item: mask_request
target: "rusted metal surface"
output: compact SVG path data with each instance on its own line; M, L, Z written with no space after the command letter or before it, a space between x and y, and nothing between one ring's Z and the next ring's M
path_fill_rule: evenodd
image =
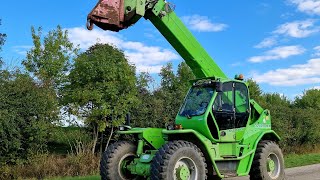
M87 18L87 28L90 30L94 29L93 28L93 24L94 24L101 28L105 30L118 31L128 27L123 25L124 17L124 0L100 0L97 4L89 14Z

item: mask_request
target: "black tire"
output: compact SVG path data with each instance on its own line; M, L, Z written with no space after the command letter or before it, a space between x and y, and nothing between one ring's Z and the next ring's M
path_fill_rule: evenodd
M202 152L197 146L192 143L185 141L180 140L178 141L173 141L169 142L161 147L157 152L154 157L151 164L151 180L169 180L180 179L178 178L174 178L174 176L188 176L189 173L192 180L203 180L207 179L206 172L207 174L205 159ZM188 173L184 173L187 171Z
M119 141L121 142L116 142L110 145L107 149L103 154L100 163L100 170L101 180L131 180L136 178L135 176L130 173L130 171L126 171L121 169L120 167L122 162L126 162L124 161L125 159L128 165L136 156L136 153L137 147L133 144L129 142L123 141Z
M280 148L279 147L275 142L271 141L261 141L258 145L254 158L251 169L250 174L250 180L284 180L285 178L284 165L283 155Z

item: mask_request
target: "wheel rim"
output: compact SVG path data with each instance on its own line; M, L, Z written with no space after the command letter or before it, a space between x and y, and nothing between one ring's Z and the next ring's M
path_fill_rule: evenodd
M127 154L123 156L120 160L118 166L118 174L119 174L121 179L128 180L132 179L132 175L131 172L126 169L126 167L135 157L135 155L133 154Z
M198 176L198 168L193 160L187 157L183 157L179 159L175 165L173 174L174 180L196 180Z
M270 153L267 159L267 171L270 177L270 178L275 179L279 177L281 169L280 161L277 155L273 153L271 155Z

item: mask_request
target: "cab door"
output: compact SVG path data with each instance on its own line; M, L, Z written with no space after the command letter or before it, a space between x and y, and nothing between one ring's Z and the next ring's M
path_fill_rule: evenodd
M222 142L233 142L240 141L243 137L246 125L247 125L250 113L248 87L244 83L238 82L225 82L222 88L222 92L218 92L213 104L212 111L215 119L218 126L220 138L218 139Z
M235 137L235 130L234 132L235 126L235 106L234 101L235 103L234 92L234 83L232 82L225 82L227 83L223 83L222 92L218 92L217 94L212 108L214 117L218 126L220 138L218 139L223 142L234 142L236 141Z
M236 82L234 84L235 105L235 135L236 141L241 141L243 137L248 121L250 114L249 97L248 88L244 83Z
M239 82L225 82L222 87L222 91L217 93L216 97L213 104L212 111L215 120L218 126L219 138L219 148L221 157L239 157L239 150L236 149L239 147L239 141L242 139L249 116L249 101L248 90L247 86L243 83Z

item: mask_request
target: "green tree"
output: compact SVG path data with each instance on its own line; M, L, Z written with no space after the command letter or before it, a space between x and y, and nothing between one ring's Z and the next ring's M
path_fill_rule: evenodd
M29 155L46 149L46 143L48 138L49 130L51 123L56 120L58 113L57 104L50 94L54 94L54 92L47 88L45 88L37 83L27 74L21 73L19 70L11 71L0 69L0 148L0 164L15 163L20 159L26 160ZM4 45L6 34L0 33L0 49ZM1 58L0 60L0 67L1 65Z
M0 163L14 163L19 159L26 159L30 154L38 152L41 150L46 150L46 143L48 138L49 130L52 121L54 121L59 111L58 110L55 105L56 101L48 94L51 94L48 89L43 87L36 83L34 81L29 75L20 73L19 71L14 72L10 72L6 70L1 70L0 73L0 144Z
M177 114L187 92L191 85L189 81L195 78L192 73L191 69L183 62L178 65L177 75L173 70L173 66L170 62L162 68L160 73L161 81L161 87L154 92L155 99L154 103L155 110L154 114L158 121L157 125L162 126L166 123L170 123L174 121Z
M183 99L186 95L188 91L191 86L190 80L192 80L196 78L192 72L192 71L188 65L184 62L183 62L178 65L177 75L178 83L178 90L179 96L178 94L179 99L183 100Z
M315 148L312 146L319 144L320 132L319 133L320 125L320 117L317 115L319 110L308 108L309 109L293 108L292 111L291 130L292 132L288 144L290 145L289 148L292 148L291 151L295 151L294 147L311 147Z
M272 121L272 128L280 135L282 139L281 144L284 148L285 149L287 149L289 143L293 133L292 128L292 113L291 104L287 97L277 93L264 93L260 98L259 104L264 108L270 110Z
M177 90L178 90L178 81L176 76L173 71L173 67L172 63L169 63L164 66L163 66L159 75L160 75L161 79L161 86L159 90L154 92L157 99L157 105L161 107L162 111L157 113L160 113L155 117L161 117L162 119L162 127L165 123L172 122L173 122L176 114L177 114L177 110L176 103L180 99L176 99L175 95Z
M59 25L55 30L48 31L50 32L44 36L42 34L42 29L41 27L36 30L34 27L31 27L31 32L33 43L33 47L27 53L26 57L22 63L27 71L31 76L35 76L35 80L44 88L47 88L47 90L50 94L51 98L57 102L53 103L59 108L59 102L61 95L61 90L65 84L67 80L66 78L68 73L69 73L73 58L77 55L78 49L69 41L68 36L68 32L63 30Z
M138 75L137 80L137 92L138 92L137 96L138 100L136 104L133 108L131 112L130 112L132 116L132 121L133 126L138 127L156 127L154 119L152 112L152 110L154 102L154 97L150 89L150 84L154 81L150 74L145 72L143 72Z
M267 106L277 105L285 107L290 107L291 105L290 100L285 96L278 93L266 93L262 95L262 100L266 103L267 103L266 107Z
M92 127L94 136L94 147L98 140L99 132L106 130L106 127L110 128L123 124L127 113L137 102L135 67L129 64L122 51L112 46L105 44L96 44L80 55L75 60L74 67L71 69L69 77L69 84L65 87L64 94L65 95L64 100L65 104L68 105L70 112L78 116L85 118L85 123Z
M150 74L146 72L142 72L138 75L137 80L137 87L139 92L141 93L148 92L146 91L150 92L149 90L151 82L153 82L154 81Z
M44 85L49 86L56 88L60 86L66 79L66 75L69 71L71 62L73 57L77 54L79 48L75 48L73 44L69 41L68 36L68 32L63 30L59 25L55 30L50 31L45 37L42 37L42 29L40 26L36 31L34 27L31 28L33 43L33 48L27 52L27 56L25 60L23 60L23 64L28 72L29 72L36 76Z
M159 75L160 75L161 79L161 88L166 91L171 92L175 91L177 86L177 79L173 71L173 64L171 63L169 63L167 64L161 68L161 71Z
M317 108L320 104L319 97L319 90L314 89L305 91L303 95L296 98L294 102L290 101L286 96L276 93L264 93L256 82L251 79L247 81L249 85L250 94L251 98L255 99L263 108L270 110L272 119L272 126L275 131L280 135L281 139L280 143L283 148L285 152L298 152L302 149L303 150L312 147L314 148L317 143L317 141L320 137L320 132L316 129L320 128L319 118L316 116L317 112Z
M315 145L319 144L320 132L320 126L318 112L320 109L320 90L316 89L312 89L304 91L303 95L296 97L293 103L293 115L291 123L292 125L292 131L293 131L290 143L291 144L306 148L316 148Z
M309 108L320 109L320 90L318 89L312 89L305 91L302 96L297 96L294 102L295 106L299 108L305 109Z
M249 79L246 81L249 87L250 98L253 99L258 102L261 100L262 92L262 91L259 85L252 79Z

